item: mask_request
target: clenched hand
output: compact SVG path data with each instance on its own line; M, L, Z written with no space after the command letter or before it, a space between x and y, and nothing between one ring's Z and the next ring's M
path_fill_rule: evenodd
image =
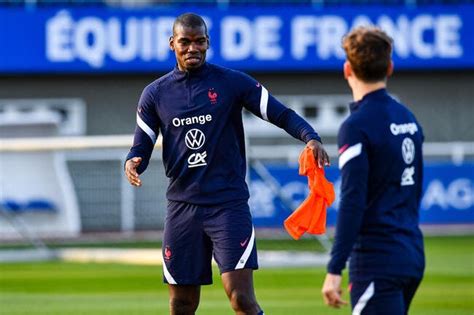
M328 273L325 279L322 290L323 298L326 304L327 305L334 308L341 308L339 307L349 304L341 298L342 291L341 286L342 276Z
M322 143L316 140L310 140L307 144L308 147L312 149L315 160L320 168L324 166L328 166L330 165L330 161L329 157L327 153L323 147Z
M140 164L143 158L139 157L134 157L126 161L125 168L125 173L130 184L134 186L139 187L141 186L141 181L138 174L137 169Z

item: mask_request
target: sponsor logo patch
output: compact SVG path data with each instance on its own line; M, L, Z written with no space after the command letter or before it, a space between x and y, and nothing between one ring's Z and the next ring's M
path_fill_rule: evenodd
M188 148L193 150L197 150L201 148L204 144L206 139L204 133L200 130L195 128L188 131L185 136L185 143Z
M404 139L402 143L402 154L404 162L408 165L412 163L414 161L415 155L415 146L413 140L407 137L407 138Z
M189 156L187 162L188 160L188 168L191 168L203 166L207 165L205 159L207 156L207 152L205 151L202 153L194 153Z

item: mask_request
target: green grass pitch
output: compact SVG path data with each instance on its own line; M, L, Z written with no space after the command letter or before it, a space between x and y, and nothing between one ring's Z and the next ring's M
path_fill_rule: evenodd
M113 315L125 315L168 314L167 288L161 282L161 267L112 264L82 264L54 262L50 263L0 264L0 315L34 314L55 315ZM410 314L419 315L474 315L474 237L426 238L427 266L424 280L414 300ZM323 305L320 290L324 275L324 268L278 269L265 269L255 272L255 282L258 299L265 312L270 315L349 314L349 307L342 310L332 310ZM203 286L201 302L198 313L203 315L232 314L216 271L213 286ZM262 242L262 247L273 246ZM346 291L343 296L349 297Z

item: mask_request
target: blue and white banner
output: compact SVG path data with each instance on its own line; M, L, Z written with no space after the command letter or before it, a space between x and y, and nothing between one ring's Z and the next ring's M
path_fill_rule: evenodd
M310 7L252 7L224 9L192 8L151 8L136 10L129 10L117 8L41 8L30 10L19 8L0 8L0 73L108 73L169 71L175 64L174 54L169 50L168 43L174 18L184 12L193 11L204 16L208 23L212 48L209 54L209 61L237 69L253 71L293 71L340 70L344 59L341 43L341 37L353 27L362 24L375 24L386 30L394 39L394 61L397 69L474 69L474 42L471 37L474 30L474 5L459 6L437 6L412 9L404 7L348 7L319 9Z
M420 224L474 224L474 163L468 163L458 166L447 163L441 164L431 164L425 165L424 174L424 191L420 207ZM254 219L256 227L282 227L283 222L291 213L291 209L296 209L308 195L307 177L299 176L297 166L292 167L276 164L268 164L266 167L271 176L277 182L278 190L267 178L265 182L255 171L251 170L251 182L250 186L251 194L250 205ZM336 222L337 212L339 202L340 180L339 170L335 167L331 167L326 170L326 177L335 184L336 200L328 210L327 221L328 226L334 226Z

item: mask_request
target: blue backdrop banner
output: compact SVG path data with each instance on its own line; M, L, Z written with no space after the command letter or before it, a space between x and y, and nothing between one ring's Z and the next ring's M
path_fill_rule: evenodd
M422 224L474 224L474 163L468 163L460 166L445 163L441 164L430 164L425 166L424 175L424 192L420 207L420 220ZM267 164L266 167L273 179L264 181L252 168L250 185L251 195L250 203L255 225L259 227L282 227L283 222L291 213L292 209L296 209L306 197L308 192L307 177L299 176L297 166L292 167L276 164ZM326 171L327 178L334 183L337 198L339 195L340 181L339 169L330 166ZM332 227L336 222L339 199L328 209L327 224ZM271 184L271 180L276 180L278 188Z
M38 8L31 10L19 8L0 8L0 73L105 73L169 71L174 65L174 56L168 46L173 21L180 13L192 11L203 15L208 22L212 48L209 52L209 61L225 66L248 71L298 71L341 70L344 55L341 45L341 38L352 27L363 24L374 24L386 30L394 39L394 61L397 69L423 70L442 69L474 69L474 42L471 37L474 30L474 5L458 6L434 6L419 8L393 7L346 7L321 9L310 7L249 7L224 10L217 8L210 10L204 7L190 8L151 8L135 10L115 8Z

